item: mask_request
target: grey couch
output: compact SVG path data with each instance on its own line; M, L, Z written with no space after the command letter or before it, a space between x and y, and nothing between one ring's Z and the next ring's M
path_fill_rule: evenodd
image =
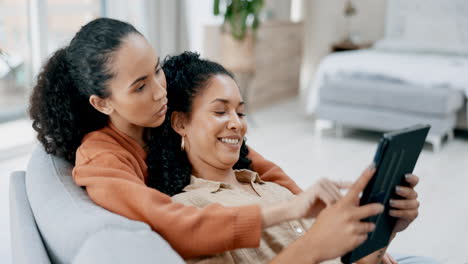
M42 146L38 146L33 152L26 171L19 171L11 173L10 190L10 205L12 256L14 263L184 263L180 256L171 248L169 244L156 233L145 223L131 220L108 211L94 204L89 198L84 189L74 184L71 175L72 166L64 160L48 154L44 150Z

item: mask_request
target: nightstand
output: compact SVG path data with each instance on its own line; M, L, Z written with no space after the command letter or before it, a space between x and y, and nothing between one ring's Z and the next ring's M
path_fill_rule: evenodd
M372 45L372 43L355 44L351 42L338 42L340 43L336 43L332 44L331 49L332 53L333 52L350 51L355 50L370 48Z

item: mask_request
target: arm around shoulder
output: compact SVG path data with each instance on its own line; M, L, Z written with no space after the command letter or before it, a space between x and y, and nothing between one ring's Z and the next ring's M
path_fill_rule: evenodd
M256 205L249 206L226 208L216 203L200 209L192 206L186 206L172 201L170 197L146 185L143 179L139 176L138 172L126 158L114 152L106 152L89 159L82 163L77 163L73 171L74 180L78 185L86 187L87 193L95 203L113 212L134 220L146 222L155 231L168 241L175 250L185 259L206 255L214 254L243 247L255 247L259 245L262 220L260 207Z

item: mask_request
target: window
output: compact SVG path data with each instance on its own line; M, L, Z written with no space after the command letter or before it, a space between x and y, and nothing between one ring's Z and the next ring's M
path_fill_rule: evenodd
M47 51L49 54L68 43L81 26L85 24L89 21L98 17L101 16L101 0L47 0L47 23L46 27L47 35Z
M31 58L30 54L28 34L28 27L27 0L0 0L0 123L2 119L11 118L16 109L24 107L26 88L30 80L28 77Z
M84 24L93 19L101 16L105 0L0 0L0 123L23 116L27 107L27 100L36 76L43 62L53 52L67 43L80 28Z

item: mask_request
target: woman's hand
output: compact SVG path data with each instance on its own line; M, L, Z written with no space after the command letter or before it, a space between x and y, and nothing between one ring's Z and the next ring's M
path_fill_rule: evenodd
M395 227L393 231L395 234L404 230L417 218L419 211L419 203L417 199L418 195L414 188L419 183L419 178L415 175L411 174L407 174L405 177L410 186L409 187L403 186L397 186L396 193L406 199L394 199L390 200L390 205L392 209L389 212L390 215L398 218Z
M389 253L385 253L385 254L382 258L381 262L384 264L398 264L398 263Z
M295 211L293 213L297 218L312 217L316 217L324 208L332 205L342 198L340 190L343 189L348 189L352 186L352 182L342 182L334 181L324 178L322 178L295 198L290 201L290 208Z
M365 170L361 176L352 186L347 194L333 205L326 208L320 213L312 226L305 235L310 238L309 245L309 249L315 251L320 256L316 259L320 261L336 258L343 255L363 243L367 238L369 233L375 229L375 224L367 222L362 222L361 220L383 212L384 205L375 203L359 206L360 194L363 190L375 172L375 168L372 167Z
M288 221L308 217L315 217L325 208L333 204L343 197L340 192L340 189L348 188L353 184L349 182L338 182L323 178L318 181L309 188L292 199L284 202L267 207L262 208L262 223L263 227L267 227L275 225L285 221Z

